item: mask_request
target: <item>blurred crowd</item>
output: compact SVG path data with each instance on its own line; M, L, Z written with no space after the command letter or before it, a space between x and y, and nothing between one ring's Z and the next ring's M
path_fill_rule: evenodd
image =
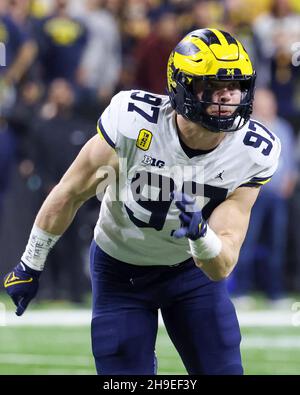
M298 230L300 219L300 185L299 181L300 145L300 4L298 0L32 0L0 0L0 43L5 44L5 53L0 49L0 248L1 273L12 266L19 258L25 246L33 220L41 203L68 167L84 144L95 132L96 121L114 94L123 89L143 89L164 95L166 83L166 65L169 54L179 40L189 31L206 27L218 28L232 33L243 43L250 55L258 75L254 118L261 121L281 138L283 151L279 169L271 183L265 186L254 209L248 235L240 257L240 261L229 282L230 292L241 297L257 290L263 291L270 300L278 300L290 292L300 292L300 236ZM89 289L88 270L88 249L100 204L92 199L80 212L62 240L50 255L39 298L66 299L81 303L84 293Z

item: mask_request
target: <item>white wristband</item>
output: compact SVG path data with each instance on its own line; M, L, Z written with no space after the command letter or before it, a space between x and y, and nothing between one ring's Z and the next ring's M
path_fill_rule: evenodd
M31 232L25 251L22 256L21 260L28 266L32 269L39 271L43 271L45 263L48 254L60 237L60 235L54 235L47 232L34 225Z
M189 240L190 249L189 253L196 258L202 260L206 260L214 258L220 254L222 247L222 242L213 230L207 225L207 231L204 237L201 237L195 241Z

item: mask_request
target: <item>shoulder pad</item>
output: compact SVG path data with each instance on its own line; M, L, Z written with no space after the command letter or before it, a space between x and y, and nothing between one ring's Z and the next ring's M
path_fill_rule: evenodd
M124 96L122 107L120 114L119 132L123 135L128 138L136 139L141 129L152 130L156 129L159 121L160 113L160 109L166 98L165 96L153 94L145 91L137 90L126 91L126 96Z
M127 91L121 91L112 98L110 103L107 107L103 112L97 123L97 129L101 137L103 137L108 143L110 145L115 148L118 138L118 134L119 122L121 114L122 108L123 99L126 95Z

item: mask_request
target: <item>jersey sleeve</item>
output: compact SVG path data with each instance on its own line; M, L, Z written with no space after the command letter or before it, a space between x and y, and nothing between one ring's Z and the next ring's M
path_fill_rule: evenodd
M100 117L97 123L97 131L102 139L105 139L110 146L115 149L117 145L118 141L118 137L119 121L122 102L123 96L123 92L120 92L112 98L110 103L104 111Z
M247 151L248 151L248 156L247 160L251 163L250 170L245 176L243 181L238 187L255 187L262 186L270 182L278 166L281 149L281 143L278 137L272 133L265 127L257 122L256 121L257 128L256 132L262 137L262 144L254 143L249 144ZM268 150L269 146L272 149Z

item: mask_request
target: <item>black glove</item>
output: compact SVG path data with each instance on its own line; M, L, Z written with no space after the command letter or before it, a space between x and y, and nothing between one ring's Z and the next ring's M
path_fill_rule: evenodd
M38 290L39 284L39 277L42 271L37 271L28 267L28 266L21 261L13 270L4 277L4 286L8 294L12 299L17 307L16 311L16 315L20 316L23 314L31 300L36 296Z
M181 212L179 216L181 223L181 227L175 231L172 235L173 237L178 238L186 237L194 241L206 235L207 227L207 223L204 219L202 215L201 209L196 205L195 199L186 194L179 192L171 192L171 197L175 202L176 206Z

